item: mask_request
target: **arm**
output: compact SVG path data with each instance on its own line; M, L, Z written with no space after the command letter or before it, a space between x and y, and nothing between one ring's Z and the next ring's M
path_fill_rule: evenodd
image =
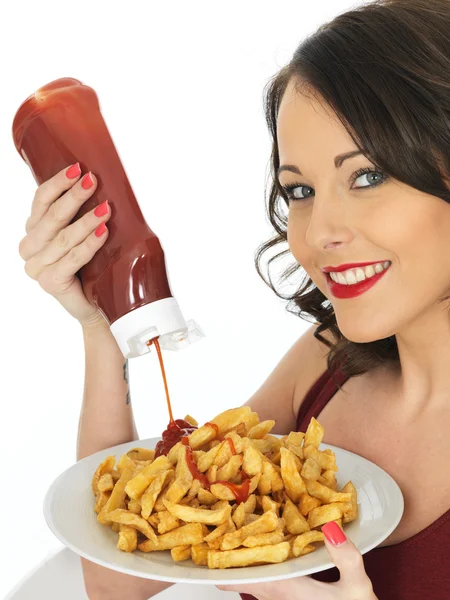
M286 434L296 429L297 414L306 394L315 381L326 369L328 348L313 336L317 323L306 330L281 359L258 390L250 398L245 404L251 406L252 410L257 412L261 420L275 419L276 424L272 431L278 434ZM333 340L327 333L326 339Z
M128 378L128 366L106 322L102 319L101 323L83 327L86 361L84 398L80 417L77 456L79 460L102 449L138 439L129 393ZM131 576L108 569L81 558L86 590L90 600L146 600L172 584Z
M96 177L92 173L82 176L80 165L76 163L40 185L33 199L30 216L25 224L26 235L19 244L19 254L25 262L26 273L40 284L42 289L53 296L82 325L86 354L86 369L84 399L80 418L77 455L79 460L102 449L138 438L128 393L128 384L124 377L127 373L127 366L106 322L95 306L91 305L84 294L80 280L76 275L81 268L88 263L108 238L108 227L102 227L103 232L97 236L99 226L108 222L111 214L109 206L98 215L94 208L76 221L72 222L79 209L95 192L97 185ZM146 600L168 586L167 584L121 574L81 559L87 592L91 600Z
M77 460L109 447L138 439L129 393L128 378L128 366L105 320L94 325L83 327L83 334L85 350L85 378L84 395L79 424L77 452Z

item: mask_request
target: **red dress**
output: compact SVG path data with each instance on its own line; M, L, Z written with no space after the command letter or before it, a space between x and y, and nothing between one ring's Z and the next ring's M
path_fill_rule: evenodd
M394 545L374 548L363 556L366 571L373 584L374 591L379 600L450 600L450 507L446 512L426 528L404 541ZM305 431L313 415L317 419L320 413L338 390L328 371L325 371L309 390L301 406L297 419L297 431ZM318 581L331 582L339 581L339 571L335 567L310 576ZM341 386L349 377L338 369L335 373L335 378ZM254 600L253 596L242 594L243 600ZM448 472L442 475L448 477Z

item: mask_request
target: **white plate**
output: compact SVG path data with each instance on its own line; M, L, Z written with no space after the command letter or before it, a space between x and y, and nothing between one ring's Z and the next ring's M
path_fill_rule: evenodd
M94 498L91 486L92 477L100 462L110 455L120 456L136 446L154 448L160 437L123 444L101 451L78 462L61 474L50 487L44 502L44 514L48 525L59 540L74 552L93 562L113 570L145 578L177 583L220 584L246 583L281 580L310 574L334 567L323 544L313 553L278 564L225 569L221 570L197 566L191 560L175 563L168 551L145 553L140 552L124 553L116 548L118 535L108 527L99 524L94 509ZM321 449L331 448L336 455L336 462L339 470L336 475L339 489L350 479L358 491L359 517L344 528L346 533L363 554L374 548L387 538L399 523L404 509L403 496L397 483L382 469L366 459L348 451L326 444L321 444Z

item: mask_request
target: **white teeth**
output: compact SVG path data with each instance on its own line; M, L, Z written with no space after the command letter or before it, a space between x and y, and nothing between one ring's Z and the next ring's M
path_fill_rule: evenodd
M385 261L382 263L378 263L361 268L352 269L342 272L330 272L329 275L332 280L343 285L353 285L372 277L376 274L380 273L385 270L391 265L390 261Z
M357 283L362 281L366 278L363 269L359 268L355 271Z
M345 278L347 282L347 284L352 285L357 283L357 280L354 272L352 271L348 271L345 276Z
M368 265L370 266L365 267L364 271L367 279L375 275L375 270L373 266L372 265Z

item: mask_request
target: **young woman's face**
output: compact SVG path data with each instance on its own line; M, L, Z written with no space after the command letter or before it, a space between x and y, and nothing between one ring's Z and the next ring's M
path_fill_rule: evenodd
M340 331L353 342L369 342L396 334L416 321L444 309L446 305L437 301L450 290L450 206L442 200L390 178L383 180L384 175L362 154L347 159L336 169L335 156L357 150L356 145L331 109L318 101L297 93L291 80L281 102L277 124L280 165L295 165L302 175L286 170L279 173L280 186L297 184L291 191L288 220L288 242L292 253L321 291L332 302ZM323 267L337 267L354 263L379 263L368 267L353 268L338 275L323 273ZM360 168L371 168L373 172L360 175L352 182L352 177Z

